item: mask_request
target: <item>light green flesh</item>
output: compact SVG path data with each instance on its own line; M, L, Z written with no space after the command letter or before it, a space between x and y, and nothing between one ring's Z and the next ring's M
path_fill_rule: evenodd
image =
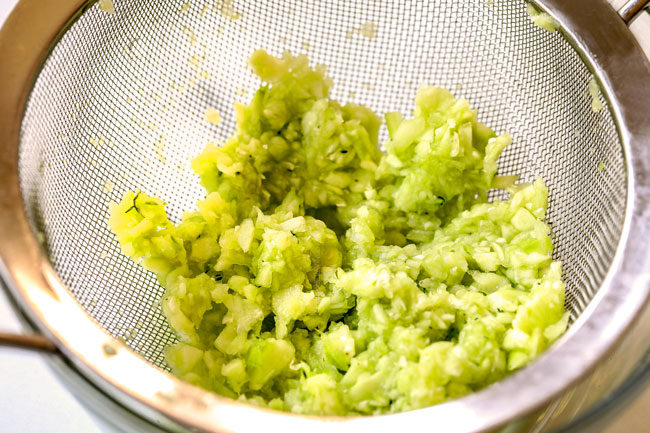
M352 104L343 106L327 97L331 84L322 67L310 68L306 56L276 58L257 50L249 60L255 72L268 84L260 88L248 106L237 105L237 131L222 147L210 143L192 164L208 194L177 226L168 220L163 202L142 192L127 192L119 204L112 203L109 224L126 254L157 275L166 292L160 305L181 342L167 348L167 361L179 377L216 393L277 409L310 414L377 414L425 407L476 391L529 363L563 333L567 324L560 264L551 260L552 247L545 219L548 192L542 181L512 187L515 177L500 178L498 185L510 185L511 199L487 204L485 194L492 185L500 152L511 141L508 135L497 136L477 119L467 102L440 88L425 87L417 92L412 119L393 112L385 114L390 136L382 155L377 144L380 120L370 109Z
M543 12L538 11L533 5L529 4L527 6L527 12L530 18L535 25L551 33L556 32L560 27L558 22L548 14Z
M593 75L588 84L588 90L590 95L592 99L591 107L593 112L599 112L604 106L603 102L599 98L600 92L600 88L595 78Z

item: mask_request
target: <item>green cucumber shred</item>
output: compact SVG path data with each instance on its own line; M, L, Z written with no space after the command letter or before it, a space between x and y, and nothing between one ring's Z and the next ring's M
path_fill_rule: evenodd
M498 135L479 121L467 102L438 87L423 87L416 94L413 115L385 114L389 136L382 154L378 140L381 119L366 106L337 103L328 96L332 83L321 66L311 67L305 55L274 57L259 49L250 58L250 66L264 82L248 105L236 105L237 130L224 145L208 144L192 165L207 193L176 225L168 219L164 202L141 191L126 191L121 202L110 205L109 227L119 241L123 253L157 276L165 291L161 309L180 340L165 350L166 360L177 377L224 396L279 410L321 415L360 415L390 413L430 406L480 390L532 361L564 332L569 317L564 308L565 287L559 262L554 261L546 218L548 191L541 179L528 184L515 184L516 176L496 177L498 155L512 141L507 134ZM509 200L487 202L488 189L505 186L510 192Z

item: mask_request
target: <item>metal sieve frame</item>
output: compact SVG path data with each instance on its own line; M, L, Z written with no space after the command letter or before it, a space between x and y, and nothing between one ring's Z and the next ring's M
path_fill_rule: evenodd
M42 62L61 29L86 2L79 0L27 0L19 3L0 34L0 58L4 59L0 77L0 175L0 269L12 292L34 323L84 375L118 401L124 402L152 421L161 416L182 425L209 431L247 431L263 427L295 431L307 429L356 428L398 429L404 425L428 427L431 419L451 432L481 431L496 428L546 405L556 396L588 374L612 349L617 341L637 320L636 333L629 337L647 341L650 331L650 310L647 306L650 286L650 251L646 246L646 237L650 236L650 118L650 67L627 28L604 0L542 0L539 6L553 15L562 25L568 38L583 55L600 80L603 92L609 99L624 148L628 174L628 192L625 223L614 261L600 290L578 322L552 350L522 371L474 395L433 407L400 414L358 418L319 418L274 412L225 399L184 383L165 372L156 369L109 335L84 312L54 271L33 235L23 208L18 178L18 137L25 102Z

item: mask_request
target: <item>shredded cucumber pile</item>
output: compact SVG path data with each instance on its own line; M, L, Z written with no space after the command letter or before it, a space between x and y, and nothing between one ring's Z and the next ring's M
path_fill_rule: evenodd
M157 275L166 292L160 305L181 342L167 348L166 360L180 378L219 394L280 410L321 415L381 414L425 407L481 389L530 362L563 333L567 326L560 264L552 260L548 226L544 223L548 192L542 181L510 187L510 200L487 203L486 190L514 180L495 177L497 156L511 140L478 122L467 102L440 88L424 87L417 92L412 119L393 112L385 116L390 137L381 153L378 144L379 118L368 108L353 104L341 105L327 97L331 83L322 67L310 68L306 56L276 58L257 50L249 61L254 71L265 82L247 106L236 105L237 131L222 147L210 143L192 164L207 192L194 211L186 212L178 225L168 221L163 201L140 192L127 192L120 204L111 204L109 224L124 253Z

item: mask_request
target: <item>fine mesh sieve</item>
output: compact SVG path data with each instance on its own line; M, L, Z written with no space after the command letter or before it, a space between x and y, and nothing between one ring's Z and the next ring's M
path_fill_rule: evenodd
M378 2L273 1L236 3L148 1L118 1L118 13L111 15L94 6L79 17L54 48L39 75L28 102L21 133L20 166L21 187L28 215L43 239L54 268L88 313L113 335L121 339L155 365L165 366L161 349L175 339L156 304L164 292L153 275L123 256L107 225L109 200L119 201L125 190L140 189L165 200L172 220L179 221L182 211L194 209L204 192L188 164L210 140L226 140L234 129L233 101L247 102L260 84L246 68L247 57L259 47L277 55L286 50L307 54L312 62L325 64L335 84L332 98L364 104L381 113L399 109L407 116L412 109L415 90L422 83L447 87L479 110L479 119L499 132L509 131L514 139L499 161L500 174L519 174L524 182L541 177L550 188L549 221L553 229L556 259L563 261L568 291L566 306L574 320L593 297L611 263L623 223L626 193L624 156L609 109L593 112L588 88L591 72L559 33L550 33L532 24L524 2L457 1L384 3ZM216 128L202 119L207 107L215 107L224 119Z
M166 369L162 349L176 340L157 304L164 292L153 275L123 256L107 225L109 201L119 201L125 190L140 189L165 200L171 221L178 222L183 211L192 210L204 193L188 164L209 141L225 141L235 128L233 101L247 103L260 83L246 67L247 56L260 47L277 56L285 51L307 54L313 64L325 64L335 84L331 95L336 101L365 104L379 114L398 110L408 117L419 84L443 86L478 110L478 118L498 133L510 132L514 140L499 159L499 175L518 174L523 182L541 177L549 188L549 214L556 259L562 261L567 290L566 307L571 314L569 335L588 321L591 302L616 264L615 257L624 237L629 208L631 171L617 114L621 110L599 95L606 108L594 112L587 84L594 78L593 64L583 60L587 53L576 51L563 32L552 33L533 25L523 1L450 0L430 1L307 0L223 1L118 0L112 15L89 3L62 34L43 63L27 99L19 134L18 169L20 190L28 220L59 278L86 312L109 334L119 339L153 365ZM223 116L218 127L203 121L203 113L212 106ZM380 142L388 136L382 126ZM493 191L490 199L503 197Z

